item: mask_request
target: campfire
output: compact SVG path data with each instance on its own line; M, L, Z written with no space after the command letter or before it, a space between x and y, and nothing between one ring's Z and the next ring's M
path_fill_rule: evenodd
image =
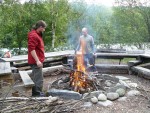
M72 87L72 91L73 90L80 93L87 92L87 91L92 89L92 90L96 88L95 86L94 88L94 80L90 75L88 71L87 72L86 67L84 63L84 54L83 56L82 52L78 52L75 56L73 63L73 69L74 69L70 74L70 86Z
M87 82L86 79L88 76L87 71L86 73L86 68L84 64L84 58L83 54L78 54L75 56L74 63L74 69L70 74L70 84L73 88L74 91L79 92L84 90L88 88L89 87Z

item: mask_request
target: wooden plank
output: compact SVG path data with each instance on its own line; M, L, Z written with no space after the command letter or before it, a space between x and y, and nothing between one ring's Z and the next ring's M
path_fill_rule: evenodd
M117 59L130 58L138 58L140 54L135 54L121 53L96 53L97 57L98 58L102 58L113 59Z
M34 86L34 83L30 77L27 73L26 71L19 71L19 73L21 77L25 87Z
M11 72L10 63L8 62L0 62L0 75L4 75L11 74Z
M45 58L57 57L62 56L68 56L74 53L75 52L71 50L67 50L65 51L51 52L45 53ZM18 56L14 56L10 58L0 58L2 60L8 62L15 62L22 61L26 61L28 57L27 55L20 55Z
M104 49L100 48L102 49L97 49L96 53L97 52L110 53L125 53L126 51L126 49Z
M48 71L48 72L52 72L56 70L63 69L65 67L62 65L57 65L59 66L55 66L44 68L43 67L42 72L45 73ZM27 74L31 74L32 72L32 70L30 70L26 71Z
M135 58L140 57L138 56L142 54L135 54L121 53L97 53L97 58L108 58L112 59L116 58L114 59L129 58ZM62 56L66 57L70 56L74 56L74 51L72 50L67 50L69 51L65 51L51 52L45 53L45 58L59 57ZM13 62L22 61L26 61L27 59L27 55L22 55L18 56L14 56L10 58L0 58L0 59L5 61L8 62Z
M130 69L133 71L137 73L138 75L143 77L147 79L150 79L150 70L139 66L134 66Z
M150 55L148 54L143 54L139 56L145 58L150 58Z

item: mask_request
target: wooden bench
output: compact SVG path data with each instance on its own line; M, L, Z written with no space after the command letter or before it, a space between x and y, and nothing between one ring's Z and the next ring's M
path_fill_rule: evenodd
M126 53L126 49L104 49L100 48L102 49L97 49L96 53L97 52L110 53Z
M130 61L127 63L129 67L135 66L140 64L143 63L139 60L134 60Z
M136 66L142 63L140 60L131 60L133 61L128 61L127 66L128 64L128 70L130 76L132 73L131 67Z
M3 82L7 82L11 84L15 83L14 82L11 70L10 65L10 63L8 62L0 62L0 83L2 81Z
M34 83L30 77L27 73L26 71L19 71L19 73L23 83L23 85L16 85L15 87L16 91L20 92L18 91L20 91L24 94L29 96L27 92L30 92L30 96L31 94L32 88L34 85Z
M138 65L139 66L149 69L150 69L150 63L146 63Z
M143 62L141 63L149 63L150 61L150 55L148 54L142 54L144 55L139 55L139 59Z
M26 71L19 71L20 76L22 80L25 87L30 87L34 86L34 83L30 77L27 73Z
M130 68L132 69L131 70L140 76L141 76L147 79L150 79L150 69L149 69L142 67L138 66L134 66Z
M99 73L113 74L128 74L128 66L127 65L123 65L109 64L97 64L95 65Z

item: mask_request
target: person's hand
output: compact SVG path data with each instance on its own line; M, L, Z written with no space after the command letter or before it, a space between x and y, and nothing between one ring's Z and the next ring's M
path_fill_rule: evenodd
M96 52L95 54L94 52L93 55L96 59L97 55Z
M39 68L42 68L43 66L43 64L38 60L36 63Z

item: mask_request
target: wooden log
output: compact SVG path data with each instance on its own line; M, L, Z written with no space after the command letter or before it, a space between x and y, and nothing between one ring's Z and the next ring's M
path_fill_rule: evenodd
M30 98L26 97L7 97L5 98L0 98L0 102L1 101L5 100L3 101L10 101L8 100L14 101L12 100L16 101L20 101L19 100L21 101L32 100L47 100L53 98L51 97L28 97Z
M143 50L130 50L128 51L127 52L127 53L132 54L144 54L146 52Z
M128 65L121 65L107 64L97 64L95 65L96 67L98 72L101 73L114 74L128 74Z
M139 66L150 69L150 63L146 63L138 65Z
M150 79L150 69L148 69L138 66L133 66L132 68L131 66L131 70L140 76L147 79Z
M50 67L44 68L42 69L43 73L43 74L47 72L49 72L50 73L60 69L64 69L64 66L63 65L59 65L57 66ZM32 72L32 70L25 71L29 74L33 73Z
M134 60L130 61L127 63L129 67L135 66L140 64L143 63L139 60Z
M143 62L141 63L149 63L150 61L150 55L148 54L142 54L144 55L139 55L139 59Z

